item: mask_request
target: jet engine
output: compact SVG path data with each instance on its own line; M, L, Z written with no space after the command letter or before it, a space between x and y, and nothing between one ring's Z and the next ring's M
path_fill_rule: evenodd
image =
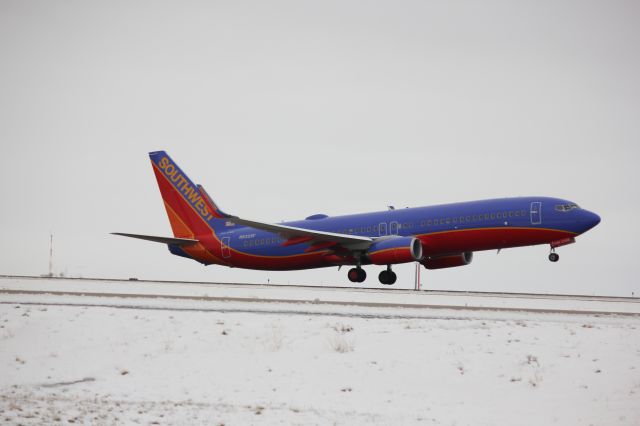
M471 263L473 258L473 252L465 252L460 254L438 257L431 257L424 259L421 263L428 269L438 269L462 266L467 265Z
M412 237L396 237L377 241L372 244L367 251L366 254L371 263L379 265L386 265L418 261L422 259L422 246L420 240Z

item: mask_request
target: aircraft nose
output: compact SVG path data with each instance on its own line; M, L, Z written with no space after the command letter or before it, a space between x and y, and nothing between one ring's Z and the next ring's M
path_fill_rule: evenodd
M581 232L585 232L591 229L600 223L601 219L597 214L587 210L583 210L581 216L580 221L583 225L585 229Z

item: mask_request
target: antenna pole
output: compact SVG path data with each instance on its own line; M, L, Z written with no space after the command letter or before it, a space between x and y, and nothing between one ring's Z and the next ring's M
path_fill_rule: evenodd
M51 234L50 237L50 243L49 270L48 276L51 277L53 277L53 260L52 262L53 256L53 234Z
M421 266L420 262L415 262L414 281L414 290L417 291L421 290L421 270L420 266Z

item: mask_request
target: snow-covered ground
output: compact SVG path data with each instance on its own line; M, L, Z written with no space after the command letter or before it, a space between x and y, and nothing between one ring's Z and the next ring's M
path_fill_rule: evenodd
M131 298L59 295L0 294L0 421L24 424L74 423L97 424L310 424L565 425L640 425L640 316L629 316L367 306L296 304L209 300Z

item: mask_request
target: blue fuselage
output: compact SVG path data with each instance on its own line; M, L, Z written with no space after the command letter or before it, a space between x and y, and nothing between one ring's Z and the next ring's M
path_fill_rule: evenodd
M425 254L435 256L458 252L484 250L546 243L581 234L598 224L600 219L595 213L579 208L576 204L564 199L545 197L517 197L467 202L330 217L323 215L315 215L304 220L283 223L290 226L328 232L373 237L392 235L415 236L424 242ZM287 239L273 233L229 224L228 230L220 233L219 238L235 252L270 257L294 256L306 252L308 244L283 245ZM455 234L463 244L458 248L438 243L430 250L429 242L432 236L439 236L438 241ZM444 252L438 252L440 245L445 247Z

